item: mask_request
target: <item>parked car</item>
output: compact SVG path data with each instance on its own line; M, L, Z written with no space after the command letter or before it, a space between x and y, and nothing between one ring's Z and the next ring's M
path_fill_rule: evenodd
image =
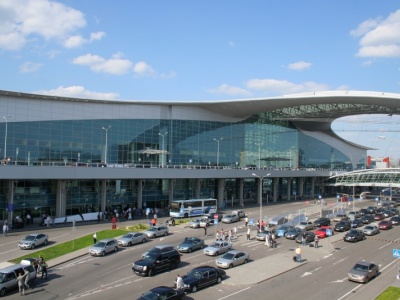
M305 230L311 230L315 227L313 227L313 223L308 221L303 221L301 222L297 225L295 227Z
M336 231L341 231L341 232L350 230L351 228L351 224L350 222L346 220L346 221L343 220L335 224L334 229Z
M277 228L276 229L276 235L279 236L286 236L286 233L290 230L294 228L293 226L289 225L282 225Z
M329 234L329 233L334 234L334 230L333 227L329 226L321 226L321 227L316 230L315 229L315 234L320 238L324 238L330 235Z
M245 216L245 212L241 210L236 210L232 211L233 216L234 215L238 215L240 219L241 218L244 218Z
M26 236L21 240L18 243L18 247L21 249L35 249L35 247L42 245L47 245L48 241L48 236L47 234L39 233L31 233Z
M365 234L366 235L370 236L375 235L379 233L380 233L380 231L378 227L374 225L368 225L364 227L363 231Z
M365 234L364 232L360 230L353 229L351 230L345 234L344 239L344 241L351 242L355 242L360 241L365 239Z
M150 227L147 231L142 232L147 235L148 238L154 238L162 236L167 236L169 232L168 227L163 225L158 225Z
M19 273L24 273L26 269L27 270L29 271L29 278L28 280L29 284L34 280L36 279L36 274L35 270L33 266L29 264L17 264L9 266L8 266L4 268L0 269L0 297L4 297L7 293L8 291L18 287L18 282L16 278L18 277Z
M399 225L400 223L400 216L396 215L397 216L393 216L390 220L393 226L394 225Z
M392 228L393 227L392 222L387 220L384 220L378 223L378 225L379 229L382 230L388 230Z
M228 214L229 215L224 215L224 216L221 221L223 223L232 223L240 221L240 219L238 215Z
M359 219L353 219L355 220L351 221L351 228L355 228L362 227L364 224L362 220L363 219L357 218Z
M177 246L177 250L180 252L186 252L190 253L194 250L201 249L203 248L205 244L204 240L194 237L186 237L182 243L181 243Z
M200 218L195 218L197 219L192 219L189 223L189 228L200 228L200 224L201 220Z
M297 227L291 229L286 232L286 238L289 239L294 240L298 235L302 235L305 230Z
M267 235L270 234L275 234L277 237L276 230L274 229L264 229L264 231L260 232L257 233L256 238L257 240L261 241L265 241Z
M220 223L223 217L223 214L219 212L214 212L216 213L212 213L208 214L208 218L210 222L210 223L214 223L215 217L216 214L218 216L218 220Z
M138 300L162 299L165 300L180 300L185 298L186 297L185 292L183 289L176 289L169 287L163 286L159 286L154 288L153 288L143 294L142 295Z
M390 211L391 211L393 216L398 215L399 215L399 210L395 208L391 208Z
M344 220L349 220L349 218L346 214L340 213L338 214L336 214L333 219L333 221L338 222Z
M200 289L213 284L217 283L217 284L221 283L223 278L226 276L226 272L223 270L209 266L201 266L193 269L184 276L182 276L183 281L184 285L186 291L194 293ZM176 287L176 281L175 284Z
M176 249L172 249L172 250L160 253L153 251L149 251L139 260L134 262L132 266L132 270L135 274L143 276L147 276L151 277L156 273L167 270L172 270L176 268L179 264L181 260L181 256Z
M382 212L385 218L392 217L393 216L393 212L390 210L385 210Z
M384 219L385 217L383 213L376 213L374 216L374 220L376 221L380 221Z
M323 226L328 226L332 223L331 222L329 218L320 218L316 219L313 223L313 227L316 228Z
M104 256L108 253L113 252L117 252L118 250L118 243L116 239L108 238L109 239L104 239L99 241L95 244L89 248L89 254L93 256Z
M250 257L249 253L243 251L231 250L230 250L221 257L217 259L216 258L216 263L217 267L222 268L231 268L242 264L246 264L249 261Z
M203 250L203 253L207 255L216 256L220 254L224 253L232 249L232 244L224 241L216 241L210 245Z
M315 233L311 231L307 231L305 232L306 238L306 242L307 244L313 242L314 242L315 238ZM301 234L297 236L296 237L295 239L296 243L302 243L302 234Z
M348 273L348 280L363 283L368 283L370 279L374 279L373 278L378 276L379 274L379 266L373 263L365 261L361 261L357 263L353 266L353 267Z
M371 206L367 207L367 210L369 214L375 214L377 209L377 207L375 206Z
M360 219L362 220L364 224L369 224L373 222L374 220L374 216L369 214L365 215Z
M360 215L363 216L367 214L368 214L368 210L365 208L363 208L359 210Z
M119 246L132 246L133 244L144 243L147 241L147 235L146 235L142 232L129 232L117 240Z
M350 213L349 211L349 216L350 220L352 216L354 219L362 217L361 216L361 215L359 211L352 211Z

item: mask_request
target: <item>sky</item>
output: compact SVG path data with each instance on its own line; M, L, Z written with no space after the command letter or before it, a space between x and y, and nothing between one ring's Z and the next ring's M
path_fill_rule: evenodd
M139 1L133 0L68 0L62 1L40 0L0 0L0 90L82 98L172 101L205 101L271 97L312 91L349 90L400 93L400 2L393 0L340 0L332 1L310 0L222 0L218 1L156 0ZM393 159L400 159L400 118L396 116L370 116L345 117L334 122L333 127L337 134L353 142L376 149L367 153L373 156L389 156ZM377 137L386 135L386 141Z

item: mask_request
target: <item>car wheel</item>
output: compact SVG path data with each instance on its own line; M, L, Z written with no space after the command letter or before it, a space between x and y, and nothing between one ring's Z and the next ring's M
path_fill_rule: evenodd
M152 237L153 239L157 237L156 236L155 233Z
M151 277L152 277L154 272L153 273L153 269L150 269L148 273L148 276Z
M44 240L44 245L47 245L48 241L46 240L48 239Z
M128 246L131 247L132 245L131 241L130 243L129 241Z
M215 254L215 256L218 256L219 254L218 250Z
M220 277L217 278L217 282L219 285L222 281L222 278Z
M106 252L105 254L105 251L102 251L101 256L105 256Z
M0 296L2 297L6 295L7 291L7 290L4 286L0 291Z
M32 244L31 249L34 249L35 248L35 244Z
M114 252L117 252L118 251L118 247L115 247L114 250Z
M230 264L229 267L230 269L233 268L233 264Z
M195 285L191 288L191 292L193 293L197 292L198 288L197 289L197 285Z
M143 238L142 243L145 243L146 241L146 239L144 239Z
M368 283L369 281L369 277L366 277L366 278L364 283Z
M203 249L204 245L202 243L200 246L200 249Z
M244 264L248 263L248 259L245 259L244 262Z
M188 252L191 253L192 252L192 248L189 248Z
M166 232L165 231L164 236L167 236L168 234L168 232Z

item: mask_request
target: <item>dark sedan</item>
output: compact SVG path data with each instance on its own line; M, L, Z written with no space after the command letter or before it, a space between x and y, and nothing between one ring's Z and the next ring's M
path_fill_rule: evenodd
M351 225L349 221L341 221L337 223L334 228L335 231L341 231L341 232L350 230L351 226Z
M353 242L361 241L365 239L365 234L363 231L359 230L351 229L344 237L344 241Z
M315 239L315 233L310 231L306 231L308 232L305 232L306 238L306 242L307 244L313 242ZM302 234L301 234L297 236L296 237L295 239L296 243L302 243Z
M314 229L315 228L317 228L323 226L328 226L332 223L331 222L329 218L319 218L313 222Z
M392 228L393 226L391 221L388 221L384 220L378 223L379 230L380 229L381 230L388 230Z
M369 215L365 215L360 219L362 220L364 224L369 224L373 222L374 221L374 217L372 215L368 214Z
M380 221L384 219L385 217L386 216L382 213L376 213L374 216L374 220L376 221Z
M138 300L151 300L155 299L176 300L180 300L185 298L185 291L181 289L174 289L170 287L163 286L159 286L152 289L143 294Z
M392 224L393 225L399 225L400 223L400 216L393 216L390 220L390 221Z
M289 239L294 240L298 235L302 235L305 230L300 228L294 227L296 228L293 228L286 232L286 238Z
M199 289L217 283L221 283L223 278L226 276L226 271L214 267L208 266L201 266L193 269L186 275L182 277L185 289L187 291L194 293ZM176 281L175 284L176 287Z
M354 219L351 223L351 228L355 228L362 227L364 224L362 220L360 219Z

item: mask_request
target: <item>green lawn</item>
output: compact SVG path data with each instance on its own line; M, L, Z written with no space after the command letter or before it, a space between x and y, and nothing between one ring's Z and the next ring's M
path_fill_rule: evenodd
M400 288L396 287L390 286L381 294L376 298L374 299L377 300L396 300L400 299Z
M54 245L54 246L41 250L36 251L34 252L28 251L26 255L10 260L10 262L15 263L20 263L21 260L25 258L38 258L40 254L47 261L78 250L89 247L93 244L93 233L64 243ZM120 228L113 230L105 230L97 232L97 240L108 238L113 238L121 236L131 231L143 231L148 229L150 227L146 224L138 224L130 227ZM189 222L191 219L180 219L175 221L177 225Z

